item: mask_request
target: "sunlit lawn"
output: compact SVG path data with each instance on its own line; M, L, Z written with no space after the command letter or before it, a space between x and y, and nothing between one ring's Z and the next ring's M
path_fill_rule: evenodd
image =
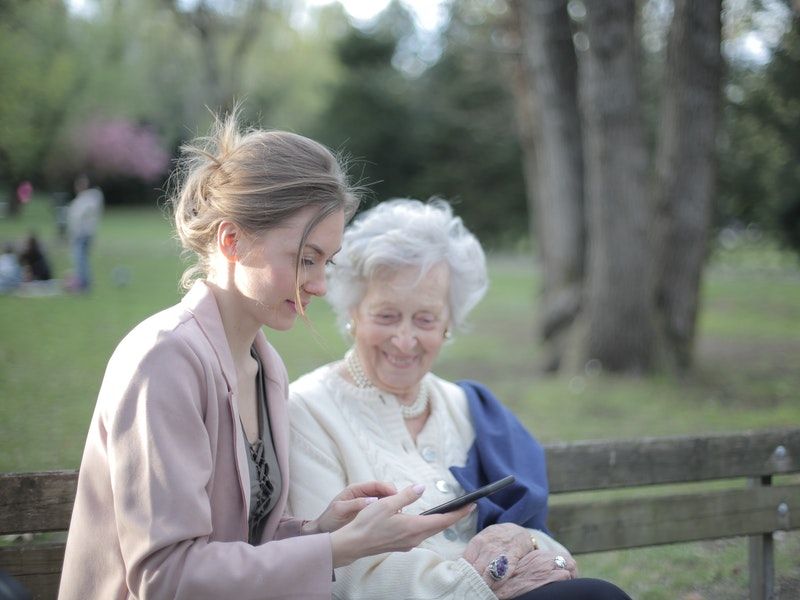
M681 381L664 378L631 380L588 373L571 377L544 378L531 367L539 353L534 334L537 276L532 258L525 255L491 255L491 291L472 316L472 333L458 338L445 350L435 370L450 379L471 378L487 382L542 441L680 434L800 424L800 270L795 259L763 243L716 255L705 279L695 373ZM182 266L167 221L158 210L113 210L106 214L95 250L96 289L87 296L21 297L0 295L0 471L76 468L105 364L117 341L142 318L179 299L177 282ZM694 590L708 598L746 598L747 563L744 539L579 557L584 574L612 578L637 598L654 600L679 598ZM324 302L315 302L310 312L310 326L299 322L292 332L267 334L284 357L291 378L341 355L345 347ZM19 221L0 220L0 242L20 240L31 227L38 231L52 257L58 277L70 269L67 245L57 241L52 217L43 197L38 197ZM800 583L800 541L795 533L777 541L777 572L785 586Z

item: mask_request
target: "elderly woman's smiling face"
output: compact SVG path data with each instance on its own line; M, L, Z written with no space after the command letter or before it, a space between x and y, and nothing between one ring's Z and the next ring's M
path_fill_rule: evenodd
M422 377L430 370L440 351L449 322L448 294L449 290L449 269L445 263L437 263L420 279L417 267L403 267L370 281L363 299L352 314L355 331L355 344L364 372L374 385L403 399L414 399Z

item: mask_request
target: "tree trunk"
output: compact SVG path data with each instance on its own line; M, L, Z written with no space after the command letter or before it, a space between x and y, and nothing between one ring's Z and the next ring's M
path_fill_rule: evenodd
M575 70L569 61L569 24L566 20L566 2L517 0L512 4L521 46L515 88L530 205L543 271L542 334L549 353L549 366L577 372L592 358L609 371L640 373L667 367L683 371L691 364L715 176L714 140L719 118L721 69L720 34L721 0L677 0L669 36L661 118L652 178L649 182L651 164L643 129L635 0L593 0L573 7L583 37L577 61L578 103L574 103Z
M653 187L656 210L655 262L658 276L656 299L665 355L673 368L682 372L691 366L702 274L707 252L707 238L712 212L711 202L716 178L715 139L720 112L720 85L722 72L721 41L721 0L676 0L667 46L667 64Z
M567 8L567 0L540 0L536 2L513 2L513 21L519 40L519 59L515 65L515 96L520 127L525 176L531 217L531 234L536 241L542 277L542 287L538 321L545 352L544 370L558 370L568 334L580 309L584 266L583 165L580 123L578 119L576 79L577 66Z
M588 38L588 49L579 55L579 88L586 163L585 187L588 231L588 270L585 288L586 306L574 356L578 366L591 359L599 360L602 367L613 371L632 372L648 371L654 366L656 341L651 242L652 206L647 194L648 161L642 123L638 65L638 40L635 33L636 4L634 0L595 0L586 3L585 32Z
M242 93L242 75L247 55L257 39L270 6L266 0L250 0L233 5L240 14L235 15L227 11L217 12L210 0L202 0L192 10L186 10L178 0L163 0L178 18L178 22L189 29L197 38L203 57L202 63L204 70L207 92L206 104L218 112L228 112Z

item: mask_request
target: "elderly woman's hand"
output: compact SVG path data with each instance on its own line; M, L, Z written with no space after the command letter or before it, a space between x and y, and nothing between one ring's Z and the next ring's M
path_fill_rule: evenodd
M492 561L503 555L508 559L507 572L512 574L518 561L534 549L534 543L528 530L510 522L488 526L473 537L465 549L464 557L478 573L482 575L493 590L497 582L492 579L488 572L488 568Z
M509 572L507 576L498 581L494 581L488 573L484 573L484 578L490 586L499 600L505 600L516 597L524 593L553 582L571 579L577 576L577 566L571 555L558 554L544 550L538 549L530 552L516 562L514 570Z
M464 557L482 577L500 600L511 598L551 582L569 579L577 576L577 566L572 556L565 552L558 553L538 548L533 535L526 529L514 524L505 523L489 526L474 536L464 552ZM507 560L503 576L495 580L490 571L491 564L501 556L505 556ZM558 555L563 559L565 568L561 568L555 563Z

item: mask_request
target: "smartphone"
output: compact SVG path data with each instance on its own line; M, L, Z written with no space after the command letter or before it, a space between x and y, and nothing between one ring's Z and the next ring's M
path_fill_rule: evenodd
M498 491L503 488L513 483L516 479L512 474L502 479L496 481L480 488L437 506L420 513L423 515L438 514L450 512L458 509L481 498Z

